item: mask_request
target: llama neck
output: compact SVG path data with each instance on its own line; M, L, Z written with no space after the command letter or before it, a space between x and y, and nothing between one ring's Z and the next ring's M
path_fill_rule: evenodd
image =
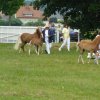
M93 41L93 43L96 47L97 46L100 44L100 36L96 37Z

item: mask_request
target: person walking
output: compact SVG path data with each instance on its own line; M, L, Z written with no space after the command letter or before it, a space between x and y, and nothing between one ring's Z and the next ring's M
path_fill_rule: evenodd
M51 45L52 41L50 36L51 34L50 25L47 23L45 26L44 30L42 31L43 35L44 43L45 41L46 48L45 52L48 54L50 54L50 50L52 46L52 43Z
M70 51L70 37L69 28L67 24L64 24L64 28L62 30L63 38L63 42L59 49L60 52L62 48L66 45L67 46L67 50Z

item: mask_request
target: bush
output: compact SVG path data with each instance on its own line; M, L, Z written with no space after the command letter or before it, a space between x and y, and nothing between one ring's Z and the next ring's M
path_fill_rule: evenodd
M0 26L10 26L8 25L15 26L21 26L22 24L22 23L19 19L13 18L11 18L10 21L2 20L1 18L0 22Z
M21 26L23 24L20 20L15 18L11 18L10 23L11 26Z
M24 25L27 26L35 26L33 22L28 22Z
M42 20L39 20L35 22L28 22L24 25L27 26L44 26L45 25Z
M37 22L34 22L34 25L37 26L44 26L45 25L42 20L38 20Z
M9 22L1 19L0 22L0 26L8 26L9 24Z
M87 32L84 34L84 38L87 39L94 39L96 35L97 34L95 34L91 32Z
M65 20L60 19L59 20L58 18L57 23L62 23L63 25L64 21Z

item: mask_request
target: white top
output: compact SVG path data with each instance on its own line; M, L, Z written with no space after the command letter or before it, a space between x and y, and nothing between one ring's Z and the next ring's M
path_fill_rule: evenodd
M48 37L48 30L45 30L45 37Z
M63 34L64 39L65 38L69 38L70 37L69 33L69 29L67 28L63 28L62 32Z

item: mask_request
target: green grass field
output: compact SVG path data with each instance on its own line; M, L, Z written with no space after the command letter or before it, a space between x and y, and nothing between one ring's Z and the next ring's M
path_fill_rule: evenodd
M39 56L32 52L30 56L29 56L27 52L23 53L19 53L13 49L13 44L0 44L0 100L100 100L100 65L98 65L94 64L93 60L92 60L89 65L86 58L87 54L86 52L84 55L85 64L79 64L78 65L77 60L79 53L80 52L76 52L75 44L71 44L71 50L72 51L68 52L65 47L60 53L58 50L58 46L59 48L60 44L54 44L50 55L48 55L44 53L39 55Z

